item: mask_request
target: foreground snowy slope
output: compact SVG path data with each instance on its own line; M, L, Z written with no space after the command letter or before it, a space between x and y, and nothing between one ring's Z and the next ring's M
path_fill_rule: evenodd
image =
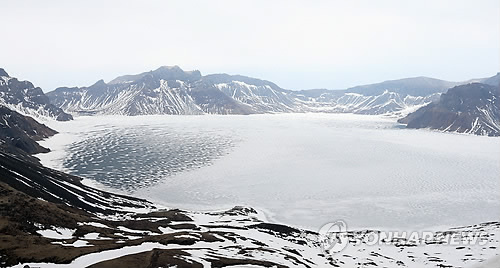
M373 245L369 243L371 237L378 235L380 231L350 231L345 234L350 242L342 252L331 255L323 253L318 233L277 224L266 223L261 213L251 208L237 207L227 211L198 213L155 207L147 201L103 192L80 184L79 179L26 161L14 155L0 153L0 192L2 228L0 234L0 260L3 266L23 267L27 265L34 267L158 267L173 265L179 267L223 267L237 265L251 265L255 267L364 267L368 265L391 267L463 267L476 264L498 254L496 249L499 244L500 224L495 222L457 228L444 232L437 232L423 240L401 239L387 240L381 245ZM459 237L460 245L446 245L442 236L451 235ZM467 237L478 237L486 242L480 244L470 244Z

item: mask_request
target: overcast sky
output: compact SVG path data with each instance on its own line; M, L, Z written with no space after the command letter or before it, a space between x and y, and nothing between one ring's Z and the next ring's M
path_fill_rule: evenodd
M402 1L319 1L236 1L126 1L48 1L0 0L0 65L13 76L30 81L48 91L60 86L87 86L100 79L108 81L119 75L149 71L163 65L177 65L186 70L199 69L203 74L220 73L240 74L270 80L287 89L326 88L335 89L405 77L426 76L455 81L494 75L500 68L500 0Z

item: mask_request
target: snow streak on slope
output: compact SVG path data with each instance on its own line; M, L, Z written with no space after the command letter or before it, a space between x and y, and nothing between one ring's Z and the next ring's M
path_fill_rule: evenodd
M438 94L434 94L424 97L407 95L403 97L399 94L386 90L381 95L367 96L356 93L346 93L335 101L335 104L332 111L345 113L368 114L374 115L379 114L386 114L398 112L427 104L440 95Z
M240 81L235 80L228 83L224 83L216 84L217 88L229 96L243 103L250 105L254 110L267 113L272 112L295 112L295 104L291 98L284 91L274 89L269 85L253 85Z
M189 88L187 88L183 81L166 81L161 79L158 81L142 81L138 83L128 83L111 85L107 85L101 81L88 88L84 88L80 90L66 90L58 89L55 93L61 92L64 96L60 101L55 103L60 107L69 112L79 112L95 114L109 114L128 115L151 114L199 114L203 113L201 108L195 104L188 92Z

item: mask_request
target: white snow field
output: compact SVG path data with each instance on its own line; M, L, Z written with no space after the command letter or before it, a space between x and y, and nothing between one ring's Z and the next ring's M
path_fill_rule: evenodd
M478 136L423 130L406 130L389 117L345 114L268 114L245 116L107 116L79 117L69 122L46 122L50 126L61 133L40 143L52 149L51 153L37 155L45 165L85 177L85 182L114 192L127 192L170 207L192 210L214 210L230 208L236 205L250 206L265 211L269 220L317 230L324 224L341 219L347 222L349 229L375 228L389 230L433 230L500 220L500 138Z

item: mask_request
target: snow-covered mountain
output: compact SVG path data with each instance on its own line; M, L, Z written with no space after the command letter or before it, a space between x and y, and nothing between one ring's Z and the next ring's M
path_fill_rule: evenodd
M403 79L356 87L345 90L309 90L295 91L282 89L272 82L238 75L218 74L202 76L199 71L184 71L177 66L170 67L164 66L156 70L135 75L125 75L106 83L102 80L89 87L75 88L62 87L47 93L53 104L71 113L110 114L135 115L148 114L242 114L288 112L323 112L373 114L406 114L438 98L440 93L457 83L422 77Z
M72 116L64 112L61 108L57 107L50 103L49 99L39 87L35 87L30 81L20 81L16 78L10 77L4 69L0 68L0 106L5 106L22 114L37 117L47 117L62 121L72 120Z
M54 104L69 112L76 113L133 115L160 114L188 115L209 113L220 114L245 114L254 113L250 106L245 105L229 97L217 89L216 85L204 83L198 71L186 72L176 66L170 67L164 66L156 70L136 75L128 75L119 77L106 84L102 79L90 87L76 88L58 88L54 91L47 94Z
M451 82L425 77L416 77L396 80L391 80L378 83L353 87L346 90L311 90L295 91L294 93L298 94L297 99L303 102L304 106L314 111L341 113L370 114L390 114L401 116L413 111L422 106L438 99L440 94L449 88L460 83Z
M427 96L432 94L445 92L449 88L462 83L458 82L452 82L426 77L414 77L410 78L407 78L395 80L390 80L379 83L358 86L347 89L346 92L373 96L381 94L388 90L392 92L400 94L403 97L408 95L415 96Z
M478 83L470 83L472 84L461 85L450 89L445 93L441 95L439 101L430 104L399 120L402 123L406 123L408 128L428 128L452 132L467 133L481 135L496 136L500 136L500 109L499 105L500 93L498 86L494 86Z
M439 98L439 93L435 93L425 96L418 96L404 95L386 90L378 95L365 95L357 93L344 92L344 93L338 96L324 96L328 94L327 92L318 98L310 98L303 102L304 110L323 112L342 113L369 114L373 115L380 114L405 115L421 106L429 103Z
M288 92L282 89L272 82L238 75L216 74L204 76L202 79L213 84L222 92L226 95L234 99L251 107L255 111L261 113L284 112L296 112L296 104L293 98L292 92Z

